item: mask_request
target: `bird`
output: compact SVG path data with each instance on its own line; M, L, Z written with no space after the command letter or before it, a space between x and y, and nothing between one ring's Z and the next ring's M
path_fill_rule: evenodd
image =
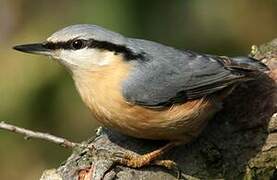
M170 168L176 164L170 160L158 160L163 154L178 145L189 143L198 137L211 118L222 109L224 99L240 84L244 82L257 79L260 74L268 70L267 66L253 58L245 56L233 57L214 55L179 49L156 42L142 39L128 38L121 34L96 25L86 24L79 24L69 26L55 32L44 42L19 45L12 47L16 50L28 53L49 56L56 60L70 72L78 92L94 118L107 128L113 129L121 133L135 138L167 141L165 145L153 151L140 155L134 155L126 153L121 156L120 163L133 168L140 168L153 163Z

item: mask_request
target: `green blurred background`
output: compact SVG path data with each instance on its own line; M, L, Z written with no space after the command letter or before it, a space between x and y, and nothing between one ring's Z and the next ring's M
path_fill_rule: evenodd
M16 44L42 41L56 30L68 25L80 23L90 23L100 25L128 36L152 40L177 47L214 54L227 55L247 55L252 44L259 44L270 40L277 36L277 0L231 0L227 1L217 0L104 0L49 0L45 1L31 0L0 0L0 120L28 128L62 136L74 141L81 141L93 135L98 124L90 117L89 112L80 99L69 75L60 65L46 57L23 54L12 50L11 47ZM70 150L65 149L53 144L37 140L25 141L21 136L5 132L0 130L0 179L38 179L43 169L57 167L70 154Z

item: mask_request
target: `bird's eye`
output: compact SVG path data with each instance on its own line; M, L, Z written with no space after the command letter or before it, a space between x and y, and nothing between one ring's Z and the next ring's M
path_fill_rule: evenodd
M79 50L77 49L81 49L85 47L85 41L83 40L74 40L71 44L72 49Z

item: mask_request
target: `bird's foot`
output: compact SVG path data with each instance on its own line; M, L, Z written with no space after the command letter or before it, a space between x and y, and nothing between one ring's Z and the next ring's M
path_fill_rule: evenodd
M143 155L136 155L129 153L115 153L115 155L118 159L117 162L122 165L133 168L140 168L144 166L151 165L155 165L164 167L168 169L175 169L177 168L177 164L174 161L170 160L156 160L156 158L152 153L148 153Z
M174 161L170 160L156 160L152 163L151 164L164 167L171 170L179 170L178 166L177 165Z
M116 153L114 154L117 160L116 161L118 164L132 168L141 168L147 166L155 165L156 166L160 166L173 171L176 173L177 173L177 179L179 179L181 172L177 165L174 161L170 160L156 160L154 156L153 158L153 154L149 153L142 155L136 155L129 153Z
M181 170L175 162L171 160L156 160L152 163L151 164L159 166L164 167L175 172L176 174L177 172L177 179L180 179L182 172Z
M122 165L133 168L140 168L142 167L150 164L152 159L150 155L151 154L140 155L136 155L129 153L117 153L114 155L118 158L117 162Z

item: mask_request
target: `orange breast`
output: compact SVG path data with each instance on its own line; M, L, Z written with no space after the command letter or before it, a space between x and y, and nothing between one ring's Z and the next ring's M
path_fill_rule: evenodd
M153 109L127 103L122 95L121 83L127 76L132 67L129 63L125 63L119 56L114 56L114 63L108 66L100 67L91 71L86 70L82 71L74 72L74 78L76 86L83 100L90 109L95 118L106 127L117 129L119 131L128 135L140 138L163 140L171 140L189 142L192 138L197 136L202 130L206 124L208 119L219 109L215 99L205 98L191 101L181 104L177 104L167 108L159 109Z

